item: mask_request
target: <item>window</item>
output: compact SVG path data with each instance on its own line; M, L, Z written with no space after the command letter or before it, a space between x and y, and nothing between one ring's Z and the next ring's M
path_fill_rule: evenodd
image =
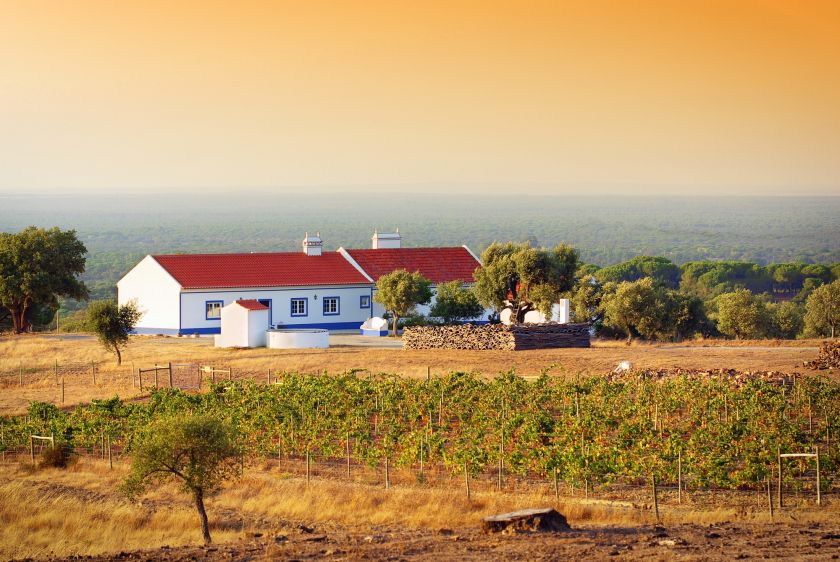
M217 320L221 318L221 309L223 305L223 301L205 301L205 316L206 320Z
M291 301L291 316L296 317L307 316L307 305L308 299L304 298L292 298Z
M368 295L362 295L360 298L360 308L363 309L367 309L371 307L370 296Z
M326 315L339 315L339 297L324 297L322 301L323 305L323 313L326 317Z

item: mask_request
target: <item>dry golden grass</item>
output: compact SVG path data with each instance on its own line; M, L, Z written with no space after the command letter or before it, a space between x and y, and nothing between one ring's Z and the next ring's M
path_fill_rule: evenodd
M60 403L60 390L53 377L44 375L36 383L17 388L14 375L20 366L43 368L47 374L56 360L61 364L99 362L103 371L96 386L88 376L68 377L65 381L65 405L118 395L125 398L138 394L131 384L131 365L147 368L157 363L177 363L194 362L230 366L237 372L296 371L308 373L323 372L342 372L353 368L416 377L425 376L428 367L435 374L457 371L476 371L491 376L513 368L521 375L533 376L554 365L553 373L606 373L622 360L629 360L638 368L734 368L742 370L764 370L787 371L802 370L802 362L816 357L818 341L784 341L728 342L716 340L675 344L634 343L630 346L614 341L597 341L589 349L554 349L513 352L497 351L409 350L387 348L336 346L325 350L215 349L211 338L134 337L125 352L123 369L117 370L113 355L107 353L95 339L63 339L39 335L0 336L0 373L8 373L0 399L0 413L22 413L32 399Z
M235 540L253 532L288 533L299 522L318 526L327 533L338 527L351 532L370 533L375 526L437 529L475 527L482 516L536 506L553 506L566 515L572 525L633 527L653 522L651 511L574 498L555 498L546 485L515 493L497 493L489 487L478 488L469 502L457 482L445 489L403 484L385 490L381 486L316 478L310 483L273 468L255 467L206 503L215 542ZM8 464L0 467L0 559L10 558L82 555L201 543L198 519L190 500L174 483L154 490L138 503L128 502L116 489L127 468L118 464L111 472L103 462L83 459L67 470L50 469L33 472L23 465ZM759 522L769 520L767 515L730 508L703 510L662 506L665 524L690 523L707 524L746 519ZM798 522L825 522L837 519L838 507L830 505L822 510L797 511L795 517ZM775 521L792 520L787 513Z

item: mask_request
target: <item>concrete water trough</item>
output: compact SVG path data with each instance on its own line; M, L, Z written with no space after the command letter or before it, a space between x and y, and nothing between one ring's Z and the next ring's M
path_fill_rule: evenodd
M289 349L312 348L329 348L329 331L325 329L271 329L266 332L267 336L267 348Z

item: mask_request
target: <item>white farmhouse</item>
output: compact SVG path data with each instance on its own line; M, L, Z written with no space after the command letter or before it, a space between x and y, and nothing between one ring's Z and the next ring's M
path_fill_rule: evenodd
M384 311L373 299L376 280L383 275L402 268L420 272L435 284L455 280L470 284L480 262L466 246L443 248L402 248L399 232L388 234L374 232L371 249L346 249L324 253L320 235L303 237L301 252L209 254L147 255L117 283L119 304L136 301L142 316L135 330L139 334L187 335L220 333L222 308L238 300L254 300L268 308L266 328L325 328L331 330L356 330L369 318L382 315ZM419 312L428 313L428 306Z

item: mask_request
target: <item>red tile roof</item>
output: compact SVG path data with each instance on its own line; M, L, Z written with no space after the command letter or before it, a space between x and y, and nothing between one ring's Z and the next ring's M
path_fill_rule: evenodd
M419 271L423 276L436 284L456 280L469 283L474 282L473 273L481 265L472 254L464 247L430 248L366 249L349 249L345 251L359 264L362 269L376 281L383 275L387 274L399 269L405 269L411 272Z
M300 252L283 253L194 254L156 255L152 257L181 284L184 289L234 288L251 287L306 286L370 284L368 280L351 265L344 257L337 253L326 253L320 256L308 256Z
M269 310L269 307L254 299L243 299L235 301L235 303L249 310L257 311L260 310Z

